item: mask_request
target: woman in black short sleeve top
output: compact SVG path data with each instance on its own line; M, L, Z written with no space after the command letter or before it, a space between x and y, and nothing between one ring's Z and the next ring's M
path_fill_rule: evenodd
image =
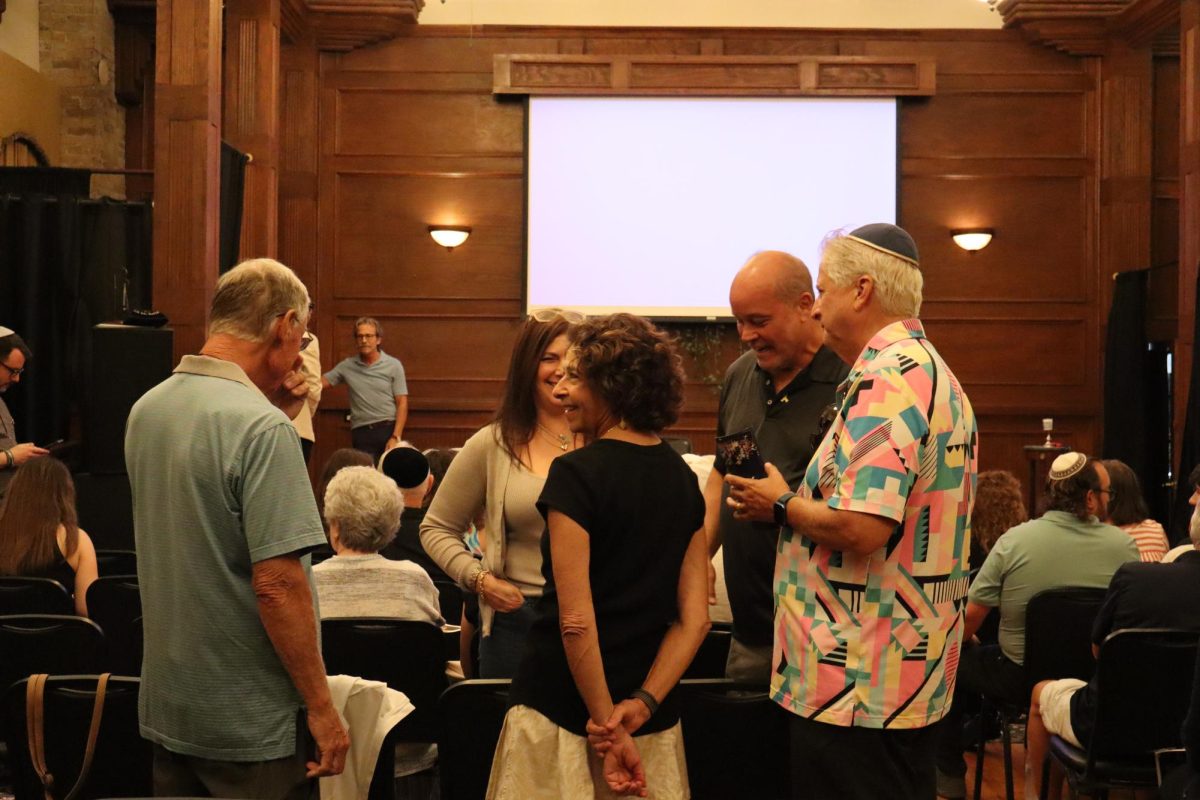
M676 420L683 396L680 360L668 338L640 317L620 314L583 323L573 332L562 379L555 389L571 429L586 436L590 444L554 461L537 506L548 522L541 544L546 585L510 695L510 705L493 764L488 798L567 797L608 797L615 793L677 799L688 796L682 737L671 692L695 654L709 626L702 495L693 472L657 433Z

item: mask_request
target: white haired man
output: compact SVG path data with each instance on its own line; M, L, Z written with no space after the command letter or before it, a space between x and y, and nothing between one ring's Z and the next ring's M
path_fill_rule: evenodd
M184 356L171 377L142 396L130 412L125 447L132 491L145 636L139 715L142 735L154 743L154 785L158 796L215 796L299 800L315 793L313 777L341 773L350 740L331 701L319 647L308 550L326 542L291 418L303 403L308 390L299 369L309 305L308 291L291 270L274 260L258 259L242 263L220 278L213 298L206 340L198 356ZM313 760L305 728L317 750Z
M775 521L782 526L775 576L777 599L771 697L790 713L793 798L926 798L934 796L936 725L949 705L953 677L947 666L957 660L962 627L961 603L967 587L969 520L976 473L977 431L971 405L954 375L926 337L918 316L923 282L915 243L903 229L881 222L826 239L812 314L825 328L826 344L852 367L837 391L831 422L795 493L772 464L767 478L756 482L726 475L732 487L728 501L737 517Z

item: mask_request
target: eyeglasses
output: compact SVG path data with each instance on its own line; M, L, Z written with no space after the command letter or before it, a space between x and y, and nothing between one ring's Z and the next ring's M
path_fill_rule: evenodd
M14 368L0 361L0 366L2 366L7 370L8 370L12 377L16 378L22 375L26 368Z
M354 337L357 340L370 340L376 338L377 334L373 333L368 334L355 334Z
M313 340L313 336L307 334L302 337L299 350L303 351L311 344Z
M540 323L548 323L560 318L571 324L579 324L585 321L585 316L579 312L557 308L542 308L534 311L529 314L529 319L533 320Z
M818 448L832 424L837 417L841 407L836 403L832 403L825 407L820 413L817 420L817 428L810 438L810 443L814 449Z
M1115 501L1117 494L1116 490L1109 488L1100 488L1096 490L1097 494L1108 494L1110 502Z

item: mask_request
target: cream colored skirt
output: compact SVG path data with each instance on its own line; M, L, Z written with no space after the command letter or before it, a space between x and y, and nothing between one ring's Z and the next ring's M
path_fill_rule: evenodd
M507 712L497 745L489 781L487 800L572 800L590 798L609 800L618 796L610 790L604 780L601 759L590 750L586 739L562 729L542 714L526 706L515 706ZM681 727L678 723L665 731L635 737L646 775L648 796L651 800L686 800L690 798Z

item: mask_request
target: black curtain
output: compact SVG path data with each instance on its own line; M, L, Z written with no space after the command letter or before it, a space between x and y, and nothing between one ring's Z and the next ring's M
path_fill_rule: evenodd
M250 161L248 157L224 141L221 144L219 218L220 230L219 253L219 272L223 274L239 262L240 238L243 209L245 165Z
M1193 323L1193 343L1190 384L1187 390L1186 414L1182 437L1177 448L1178 453L1175 496L1173 504L1169 532L1173 545L1188 541L1188 525L1193 509L1186 503L1193 490L1187 479L1194 466L1200 463L1200 411L1195 407L1200 401L1200 314L1196 314ZM1198 269L1196 290L1200 291L1200 269ZM1177 386L1176 391L1183 389Z
M1105 458L1118 459L1130 466L1141 482L1144 495L1156 519L1167 519L1168 513L1158 490L1166 482L1169 466L1169 423L1165 410L1169 401L1165 370L1161 355L1150 351L1145 331L1148 271L1140 270L1119 273L1116 277L1107 330L1104 383L1104 431L1102 452Z
M151 263L151 206L107 200L93 201L66 194L53 195L30 193L19 195L0 195L0 323L17 331L35 354L20 382L5 393L5 401L16 418L19 440L43 443L69 436L71 412L87 397L86 368L90 361L90 330L93 323L121 318L128 285L129 305L149 306Z

